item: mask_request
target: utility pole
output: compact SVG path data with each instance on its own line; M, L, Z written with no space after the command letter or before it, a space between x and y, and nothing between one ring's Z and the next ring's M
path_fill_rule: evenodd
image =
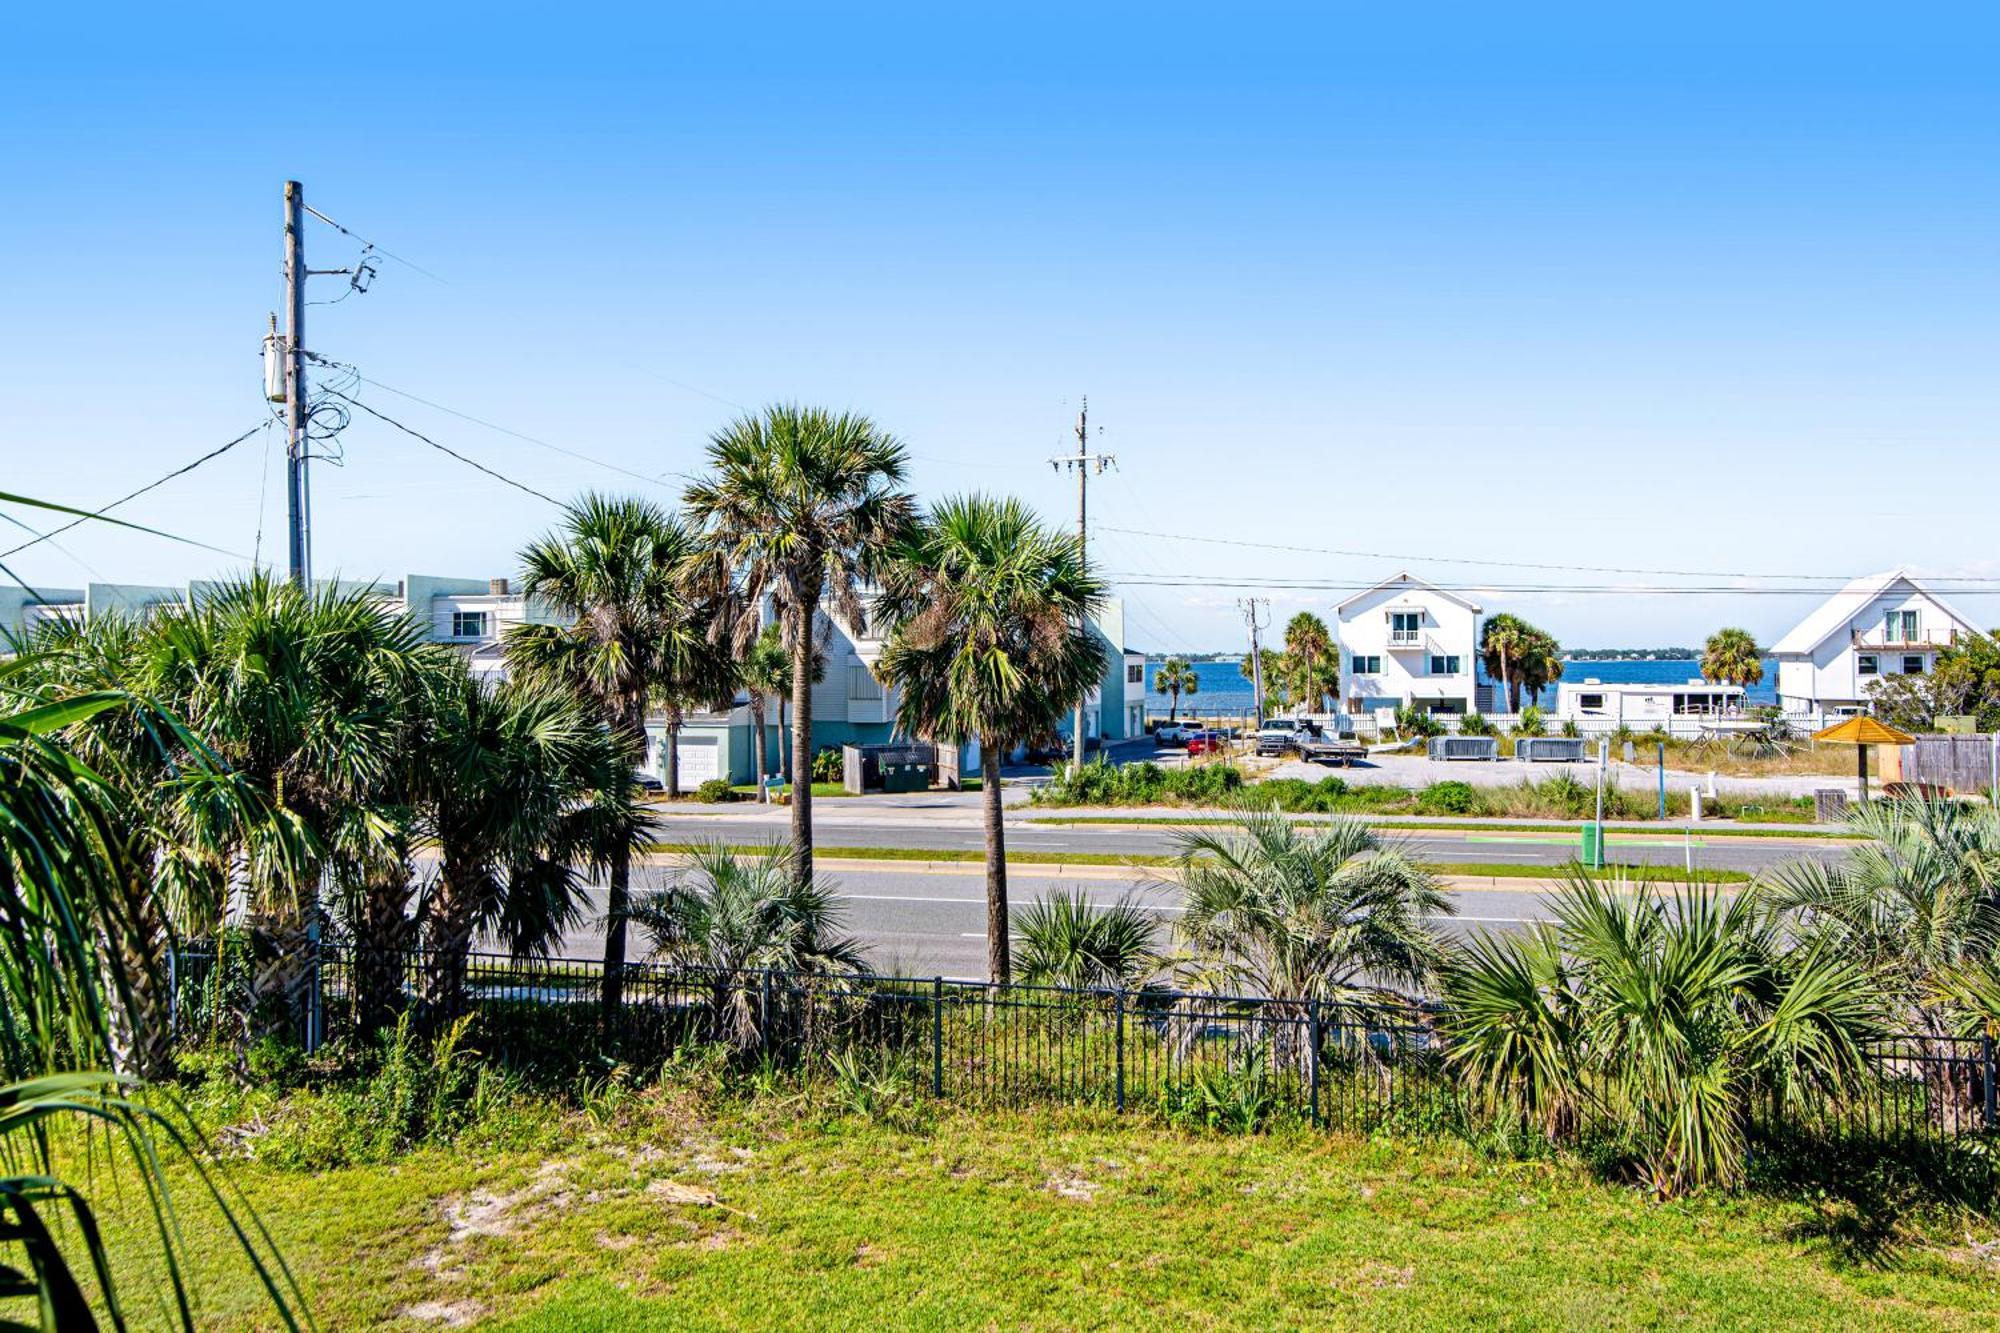
M1082 401L1076 428L1077 450L1076 455L1049 459L1051 466L1059 472L1066 467L1075 471L1078 482L1078 530L1080 554L1087 565L1087 493L1088 481L1093 472L1098 475L1116 464L1115 456L1107 454L1091 454L1088 449L1088 405L1086 396ZM1085 718L1084 701L1079 699L1073 715L1071 770L1074 774L1081 765L1085 748L1084 722ZM1088 630L1087 612L1084 624Z
M284 184L284 270L286 321L284 352L285 416L288 470L288 574L293 583L309 589L311 582L310 498L308 468L308 413L304 364L303 325L307 273L303 237L303 186L295 180Z
M1239 608L1243 611L1249 631L1253 692L1254 726L1261 727L1264 720L1264 690L1259 633L1269 622L1260 623L1259 614L1260 604L1268 609L1268 599L1252 598L1239 600Z

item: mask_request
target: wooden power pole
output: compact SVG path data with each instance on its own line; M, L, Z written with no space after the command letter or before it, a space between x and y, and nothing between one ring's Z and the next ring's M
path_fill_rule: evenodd
M284 186L284 274L286 319L284 353L285 420L287 445L288 573L292 582L308 589L312 581L311 560L310 501L308 466L308 411L304 365L303 328L306 274L303 233L304 207L302 184L288 180Z
M1082 402L1076 427L1077 451L1073 456L1056 457L1048 461L1059 471L1067 467L1075 472L1078 480L1078 530L1080 553L1087 566L1087 504L1088 480L1093 473L1100 475L1108 468L1116 466L1115 456L1108 454L1091 454L1088 448L1088 404L1086 396ZM1085 702L1080 698L1074 710L1072 740L1071 771L1075 773L1082 763L1085 749ZM1084 628L1088 629L1088 616L1086 612ZM1117 650L1122 651L1122 645L1114 645Z

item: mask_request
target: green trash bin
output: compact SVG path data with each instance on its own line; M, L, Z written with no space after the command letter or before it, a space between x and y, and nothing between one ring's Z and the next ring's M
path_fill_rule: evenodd
M1582 826L1582 848L1581 859L1584 865L1594 868L1601 868L1603 864L1602 831L1599 825L1593 823Z

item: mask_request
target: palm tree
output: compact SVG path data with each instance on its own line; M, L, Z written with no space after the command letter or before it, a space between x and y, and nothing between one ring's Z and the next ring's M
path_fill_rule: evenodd
M864 960L858 943L838 933L841 914L831 885L799 874L796 849L774 846L749 854L719 843L695 849L672 873L668 886L642 899L631 915L652 938L654 958L677 967L692 969L708 980L714 1036L746 1049L759 1043L766 1017L760 1014L760 971L794 974L858 973Z
M1359 1008L1406 999L1391 988L1418 989L1433 981L1450 952L1431 920L1455 910L1433 873L1359 820L1338 819L1323 827L1302 827L1273 812L1245 811L1227 828L1186 830L1176 835L1175 878L1186 904L1176 932L1184 948L1184 971L1203 989Z
M249 898L256 961L252 978L255 1023L266 1028L293 1020L331 889L372 958L389 961L383 933L402 929L409 877L411 727L424 678L451 650L429 642L411 619L388 614L369 591L310 590L258 573L210 591L198 604L165 609L151 625L139 680L146 693L171 705L256 794L273 818L247 827L235 855ZM189 923L192 929L213 929L213 920Z
M1126 989L1139 985L1158 963L1156 949L1157 917L1128 897L1102 909L1091 906L1082 890L1057 891L1029 905L1019 916L1014 927L1020 979L1027 984L1082 989Z
M861 620L859 589L914 514L914 501L902 488L908 456L902 445L866 417L792 405L775 405L734 422L712 439L707 452L712 475L688 487L686 505L703 528L715 562L732 582L745 610L737 616L739 649L760 631L755 613L769 595L790 625L785 634L792 656L792 720L794 765L804 765L813 752L811 684L815 620L824 599L851 625ZM802 882L813 875L810 775L796 774L792 787L791 832Z
M1239 663L1239 673L1245 681L1255 683L1258 679L1257 671L1260 665L1266 697L1265 702L1267 709L1282 709L1289 704L1289 668L1281 653L1269 648L1260 648L1255 659L1247 651Z
M1543 691L1562 679L1564 671L1560 645L1553 637L1544 631L1531 627L1527 637L1527 643L1520 660L1519 683L1532 697L1538 707Z
M1568 1139L1592 1112L1620 1133L1647 1184L1662 1197L1741 1180L1751 1107L1768 1102L1794 1107L1809 1095L1834 1096L1857 1088L1864 1071L1863 1044L1878 1028L1878 1005L1868 968L1817 943L1794 944L1763 914L1752 893L1724 898L1710 888L1691 887L1669 900L1630 892L1574 871L1552 903L1556 924L1522 936L1476 939L1446 975L1443 1027L1447 1057L1490 1110Z
M942 500L897 546L883 569L878 611L892 629L876 674L898 690L897 724L910 734L957 747L976 740L980 746L986 851L989 976L1003 985L1011 978L1000 764L1013 745L1051 738L1058 722L1102 678L1106 654L1088 619L1105 597L1105 584L1086 569L1078 538L1049 529L1020 501L973 495Z
M1761 649L1752 635L1742 628L1728 627L1717 631L1707 639L1700 661L1701 672L1705 680L1746 686L1756 684L1762 680L1764 672Z
M647 747L645 724L649 705L680 681L699 674L689 664L707 662L713 653L712 620L693 586L699 550L693 531L680 520L646 499L587 494L568 508L562 526L523 551L522 594L546 604L564 623L515 625L507 632L505 654L509 670L519 678L554 682L593 702L627 753L628 768L642 759ZM607 1016L622 1004L632 858L622 839L608 866L608 895L602 997ZM668 753L667 781L678 789L677 754Z
M1195 696L1199 690L1199 677L1193 666L1180 657L1168 657L1154 675L1153 690L1170 696L1169 722L1176 720L1178 705L1182 696Z
M434 1026L462 1013L468 955L475 933L498 933L516 958L542 953L581 915L580 866L608 866L618 838L629 837L639 823L629 808L635 798L625 749L610 733L595 705L550 682L509 680L489 690L461 666L441 681L432 702L433 722L425 757L427 779L422 801L424 834L437 851L440 871L424 905L424 1003Z
M120 707L80 720L60 733L60 743L97 771L119 773L125 796L114 808L125 864L134 872L122 885L126 900L119 918L133 928L107 938L107 955L126 988L112 988L113 1067L119 1072L154 1079L171 1071L172 1037L169 996L156 984L165 974L177 931L219 920L231 851L246 835L245 817L263 819L263 810L246 783L225 770L190 733L161 726L156 711ZM41 621L32 632L10 640L12 675L22 692L47 702L130 691L147 648L147 628L135 617L104 613L88 620L62 615Z
M1312 612L1300 611L1287 624L1284 636L1284 656L1291 682L1290 692L1294 700L1303 704L1308 712L1319 712L1323 703L1338 696L1338 651L1324 621Z
M1507 613L1499 613L1486 620L1481 634L1480 649L1482 664L1489 675L1500 683L1503 694L1509 699L1509 712L1518 712L1519 682L1515 674L1521 657L1527 646L1527 625L1517 617Z
M756 758L755 767L760 801L765 797L769 760L767 729L771 700L782 701L789 679L790 655L785 646L781 626L768 624L751 643L738 664L738 675L748 695L754 721Z

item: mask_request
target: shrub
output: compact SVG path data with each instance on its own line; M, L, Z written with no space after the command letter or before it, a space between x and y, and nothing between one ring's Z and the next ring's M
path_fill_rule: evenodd
M1545 735L1545 715L1539 706L1530 705L1523 710L1515 730L1516 736L1537 737Z
M1577 722L1573 719L1565 719L1562 724L1561 735L1567 738L1579 738L1581 734Z
M1495 728L1483 715L1477 712L1466 713L1460 720L1459 727L1460 734L1470 736L1490 736L1495 734Z
M1250 1047L1220 1063L1202 1062L1193 1065L1191 1078L1184 1084L1170 1086L1165 1096L1165 1114L1171 1122L1186 1128L1238 1134L1255 1133L1265 1127L1277 1111L1278 1101L1263 1047Z
M844 762L841 750L835 747L827 746L819 749L813 756L811 767L811 781L819 783L840 782L844 780Z
M1420 812L1431 814L1467 814L1474 811L1478 803L1478 794L1471 784L1462 781L1448 780L1433 783L1419 795L1417 807Z
M735 799L735 793L727 780L722 778L712 778L700 783L694 794L694 800L707 803L725 803Z
M1395 717L1397 730L1411 736L1434 737L1444 733L1444 725L1427 711L1422 711L1408 705L1398 707Z

